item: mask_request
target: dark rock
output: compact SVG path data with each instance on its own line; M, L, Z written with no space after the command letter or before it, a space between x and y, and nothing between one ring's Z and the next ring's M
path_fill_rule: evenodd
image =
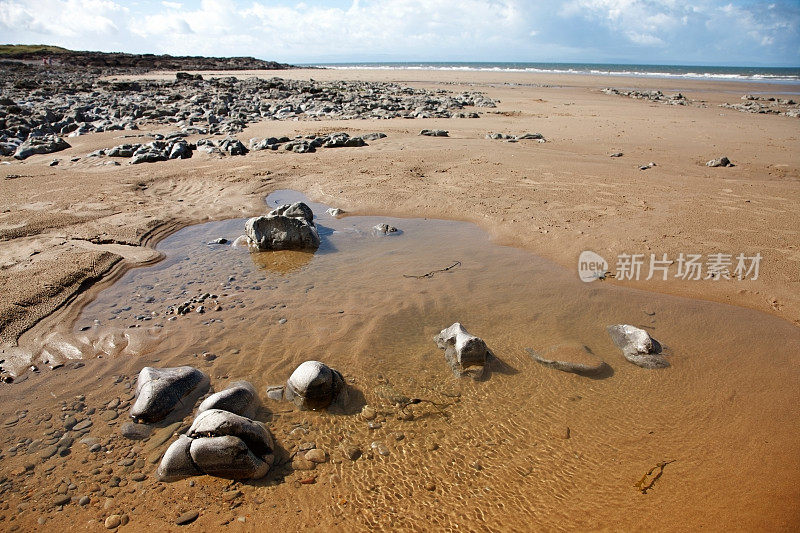
M246 417L252 417L257 406L257 395L254 387L248 381L238 381L232 383L224 390L214 393L201 403L198 409L198 414L211 409L218 409L226 411Z
M130 411L130 416L135 420L147 423L154 423L164 419L177 407L183 406L192 399L192 406L199 395L205 392L209 385L209 379L205 374L194 368L187 366L182 367L159 369L151 367L144 367L138 376L137 385L136 400Z
M71 147L68 143L56 135L51 134L42 136L29 136L26 141L19 145L13 156L17 159L22 160L36 154L45 154L57 152Z
M565 372L575 373L581 375L596 375L607 369L606 363L596 356L585 346L581 344L563 344L551 348L541 353L535 351L529 348L526 349L533 359L542 364Z
M426 136L445 137L449 137L449 132L445 130L434 130L424 129L420 131L419 135Z
M197 511L188 511L183 513L177 518L175 523L178 525L187 525L193 522L198 518L199 514Z
M308 249L316 249L320 243L319 235L313 221L313 214L310 208L302 202L281 206L266 215L249 219L244 226L247 236L256 247L261 250Z

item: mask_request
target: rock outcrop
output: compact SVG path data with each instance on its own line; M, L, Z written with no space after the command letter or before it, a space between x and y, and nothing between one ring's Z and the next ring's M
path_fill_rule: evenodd
M313 221L313 212L304 202L298 202L290 205L283 205L270 212L265 216L255 217L248 220L245 225L245 232L252 245L260 250L315 249L320 246L320 238L316 227Z

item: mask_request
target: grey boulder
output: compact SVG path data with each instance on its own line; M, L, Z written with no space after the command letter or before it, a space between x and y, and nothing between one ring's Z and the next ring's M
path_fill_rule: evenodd
M66 141L54 134L49 135L29 136L27 140L20 144L14 154L15 159L23 160L35 154L45 154L57 152L71 147Z
M303 410L315 410L327 408L333 403L342 399L345 388L344 380L339 372L318 361L305 361L295 369L287 381L284 391L284 398L291 401L299 408Z
M252 384L246 381L238 381L232 383L224 390L214 393L203 401L198 408L198 414L211 409L218 409L246 417L252 417L255 412L257 397L255 389Z
M425 136L444 137L449 137L449 132L445 130L434 130L424 129L420 131L419 135Z
M259 457L252 452L243 440L235 436L221 436L219 437L206 437L193 440L190 447L191 459L204 474L231 479L259 479L267 474L274 460L274 456Z
M280 206L266 215L249 219L245 224L245 231L247 236L256 247L261 250L310 249L317 249L320 244L320 238L316 227L313 221L313 212L304 202L298 202L293 204Z
M177 440L170 445L164 454L156 472L159 480L165 482L172 482L202 474L193 461L190 454L190 447L194 440L184 435L180 435Z
M483 340L469 333L460 323L456 322L433 337L438 347L445 350L445 359L451 367L457 377L468 376L474 379L480 378L483 374L489 355L488 347Z
M653 340L648 333L644 330L631 325L611 325L607 329L614 343L622 352L624 357L629 361L641 367L649 369L664 368L670 366L669 362L664 358L660 344Z
M271 454L274 447L271 435L264 424L229 412L217 409L212 409L198 414L187 433L190 438L197 438L209 436L237 436L255 453L259 455Z
M180 367L159 369L151 367L145 367L140 371L137 382L136 399L130 411L130 416L135 420L147 423L154 423L163 420L176 408L194 404L198 397L208 389L210 379L204 373L192 367L184 366Z

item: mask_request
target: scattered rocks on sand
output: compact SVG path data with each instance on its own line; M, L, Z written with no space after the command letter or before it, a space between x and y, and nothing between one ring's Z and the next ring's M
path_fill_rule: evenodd
M135 402L131 408L130 415L134 420L149 423L159 422L168 416L178 405L185 405L191 398L195 399L205 392L209 385L209 377L202 372L192 367L183 366L172 368L162 368L144 367L140 372L138 377Z
M705 166L712 167L723 167L734 166L727 157L724 156L719 158L713 159L707 162Z
M40 134L37 132L32 132L25 141L20 144L14 153L15 159L23 160L35 154L45 154L57 152L71 147L69 144L61 138L54 134Z
M208 153L233 156L246 155L249 151L247 147L236 138L228 136L220 140L208 139L202 139L197 142L197 148Z
M334 217L338 217L344 214L343 210L339 208L330 208L326 210L326 214L327 214Z
M792 117L800 117L800 106L796 100L769 96L758 96L747 94L740 97L744 102L734 104L726 103L720 104L720 107L737 110L735 111L761 114L765 114L782 115Z
M565 372L575 373L581 375L597 375L607 368L606 363L601 359L595 355L584 345L571 343L555 346L542 352L537 352L530 348L525 348L533 359L542 364Z
M184 140L167 142L163 141L155 141L141 145L132 153L130 164L149 163L174 159L183 159L190 158L192 154L192 147Z
M108 75L140 72L144 69L118 63L116 58L103 67L89 70L83 65L58 64L45 69L18 62L5 62L0 74L3 98L0 102L0 155L12 155L34 130L50 134L76 136L94 132L133 130L154 125L170 125L189 135L234 135L250 124L266 120L334 120L408 118L457 118L479 116L473 112L464 113L466 107L495 107L495 102L479 92L457 93L410 88L393 83L352 81L325 81L251 77L240 79L230 76L205 79L201 76L184 73L170 80L115 81L106 79ZM362 136L360 142L369 141L370 137Z
M246 234L252 244L260 250L309 249L316 249L320 244L320 238L313 220L313 212L304 202L298 202L290 205L283 205L270 212L265 216L255 217L248 220L245 225Z
M419 135L423 136L444 137L449 137L449 132L445 130L436 130L424 129L420 131Z
M257 396L256 391L252 384L246 381L237 381L228 385L226 389L213 394L203 401L198 408L198 414L211 409L221 409L225 411L246 417L252 417L255 413L257 406Z
M527 133L519 135L514 135L498 133L490 133L485 136L486 139L497 140L504 140L507 142L517 142L521 140L535 140L540 143L546 142L544 136L540 133Z
M482 377L489 354L488 348L483 340L469 333L460 323L456 322L436 335L434 339L438 347L445 350L445 358L457 377L468 376L476 379Z
M342 375L337 371L318 361L306 361L298 366L288 379L285 386L284 395L285 399L291 401L302 410L317 410L327 408L333 403L341 403L345 400L346 392L346 386Z
M636 99L641 99L668 104L673 105L688 105L690 102L680 93L675 93L670 95L666 95L660 90L641 91L637 90L621 90L613 88L605 88L601 90L605 94L612 95L625 96Z
M615 345L622 350L624 357L629 361L641 367L651 369L662 368L670 366L668 362L662 354L662 349L659 343L652 339L648 333L644 330L630 325L611 325L607 329Z
M624 154L621 152L617 152L610 154L609 158L610 157L615 158L622 157Z
M649 162L649 163L642 165L639 168L639 170L647 170L651 168L655 167L658 165L654 162Z

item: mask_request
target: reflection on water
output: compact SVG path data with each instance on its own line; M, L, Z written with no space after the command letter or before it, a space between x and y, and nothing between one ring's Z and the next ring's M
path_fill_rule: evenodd
M369 217L332 218L324 214L326 205L312 204L323 240L319 252L250 252L229 246L206 244L220 236L232 240L243 232L244 220L209 223L184 229L159 244L167 259L157 265L131 271L84 310L74 328L87 345L120 345L114 331L147 331L146 341L138 342L139 366L192 364L209 373L216 387L231 379L250 379L264 398L265 386L282 382L303 359L319 359L339 370L377 414L371 428L361 416L300 413L271 403L269 423L280 444L290 451L310 440L336 460L316 468L319 484L291 494L302 508L321 510L314 523L331 529L339 518L352 528L561 530L785 527L797 513L800 490L794 480L800 461L797 426L800 391L800 333L787 322L749 310L579 281L577 276L521 250L494 245L476 226L457 222ZM485 382L454 378L432 337L457 320L486 341L498 362ZM670 349L670 369L645 370L626 362L605 331L618 322L643 327ZM534 362L524 348L542 352L567 343L584 346L611 368L599 379L561 372ZM634 490L634 483L657 462L674 459L647 496ZM382 221L402 229L402 235L376 236L370 229ZM269 197L269 207L298 200L296 194L284 190ZM366 456L353 463L340 452L345 446L357 446ZM167 311L194 299L193 311L179 316ZM428 278L412 278L456 263L461 266ZM398 398L423 398L419 404L398 407ZM197 357L207 351L215 358Z
M280 250L274 251L261 252L257 251L251 252L250 257L254 265L261 270L270 273L285 275L299 270L310 263L313 258L313 252L294 250Z

